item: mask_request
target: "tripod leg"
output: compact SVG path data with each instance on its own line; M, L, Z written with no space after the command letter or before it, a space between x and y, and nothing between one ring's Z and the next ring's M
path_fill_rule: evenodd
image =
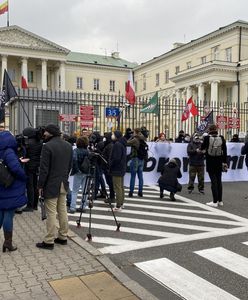
M121 223L118 222L115 215L112 204L111 205L111 201L109 201L109 205L113 215L116 225L117 226L116 231L120 231L120 229Z
M87 197L87 188L89 180L89 178L87 175L85 185L83 191L82 197L82 201L86 199ZM82 206L82 202L81 204L81 210L79 218L76 222L77 223L77 227L80 228L81 226L81 221L83 209Z
M87 241L92 241L91 227L92 217L93 200L94 196L92 188L93 182L92 178L90 178L89 181L88 190L89 206L90 210L89 215L89 231L87 235Z

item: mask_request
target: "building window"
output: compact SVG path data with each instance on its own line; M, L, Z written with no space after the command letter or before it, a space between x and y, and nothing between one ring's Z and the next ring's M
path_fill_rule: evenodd
M206 61L206 56L202 56L204 57L201 57L201 64L206 64L207 60Z
M34 72L32 71L28 71L28 81L29 83L33 83L34 81Z
M81 77L77 77L76 80L76 88L79 89L83 89L83 78Z
M225 48L226 56L226 61L228 62L232 62L232 48L227 48L226 50Z
M143 91L147 90L146 89L146 74L143 74Z
M159 73L156 73L155 78L155 85L158 86L159 86Z
M169 83L169 72L167 69L165 72L165 83Z
M212 50L212 60L218 60L219 58L219 46L215 46L217 47L214 47L210 50Z
M95 90L99 90L100 89L99 86L100 80L98 79L94 79L93 84L93 89Z
M134 84L135 92L139 91L138 90L138 85L136 80Z
M58 85L60 89L61 87L61 76L59 74L58 81Z
M175 69L175 74L178 74L180 71L180 66L176 66Z
M8 74L11 81L16 81L16 74L15 69L8 69Z
M231 104L232 102L232 87L230 87L226 89L227 97L227 104Z
M58 125L59 116L59 112L58 110L48 109L36 109L36 126L40 126L42 123L42 126L45 126L52 123L56 125Z
M110 90L111 92L115 92L115 80L110 80Z
M187 69L190 69L191 67L191 61L190 61L186 63Z

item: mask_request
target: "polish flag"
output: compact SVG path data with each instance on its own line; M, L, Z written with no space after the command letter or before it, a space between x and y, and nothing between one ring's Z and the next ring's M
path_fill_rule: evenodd
M199 114L197 109L193 101L192 96L187 102L187 103L182 114L182 116L181 121L185 121L190 117L195 116Z
M28 87L26 79L25 80L24 76L22 76L21 81L21 85L22 89L27 89Z
M125 96L126 99L130 105L133 105L135 102L135 96L133 80L133 75L131 69L128 76L128 81L126 85Z

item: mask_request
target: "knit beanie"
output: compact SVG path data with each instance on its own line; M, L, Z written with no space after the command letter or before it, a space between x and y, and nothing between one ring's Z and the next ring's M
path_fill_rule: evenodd
M54 124L50 124L45 127L45 131L46 131L52 135L55 136L60 136L61 134L59 126L58 126Z

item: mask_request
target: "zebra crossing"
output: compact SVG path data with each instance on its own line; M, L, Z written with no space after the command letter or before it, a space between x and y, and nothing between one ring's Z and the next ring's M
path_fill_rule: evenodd
M225 274L223 277L223 273L231 273L241 276L245 282L244 290L246 291L243 296L234 295L237 291L228 292L215 284L188 270L170 259L164 257L162 258L145 261L135 263L136 268L166 288L172 291L181 298L188 300L197 300L201 299L212 300L220 300L248 299L248 294L247 290L248 282L248 250L246 256L241 255L223 247L216 247L192 252L193 255L198 255L201 259L209 261L217 266L219 274L225 280L229 277ZM198 260L199 267L200 269L202 261ZM243 242L244 245L248 245L248 242Z
M247 232L248 230L248 219L231 214L220 209L213 208L184 197L176 195L177 201L173 202L169 200L169 194L167 193L164 199L159 199L159 190L157 186L151 187L146 186L143 191L144 197L128 197L128 191L126 188L125 208L120 212L116 213L117 218L121 225L120 232L115 232L116 226L113 217L109 209L108 205L101 200L94 201L94 206L92 210L92 242L102 253L109 254L114 254L166 245L230 235ZM83 230L87 233L89 214L85 212L82 216ZM74 214L69 214L69 224L76 227L76 221L79 217L79 213ZM80 205L82 195L78 194L78 205Z

